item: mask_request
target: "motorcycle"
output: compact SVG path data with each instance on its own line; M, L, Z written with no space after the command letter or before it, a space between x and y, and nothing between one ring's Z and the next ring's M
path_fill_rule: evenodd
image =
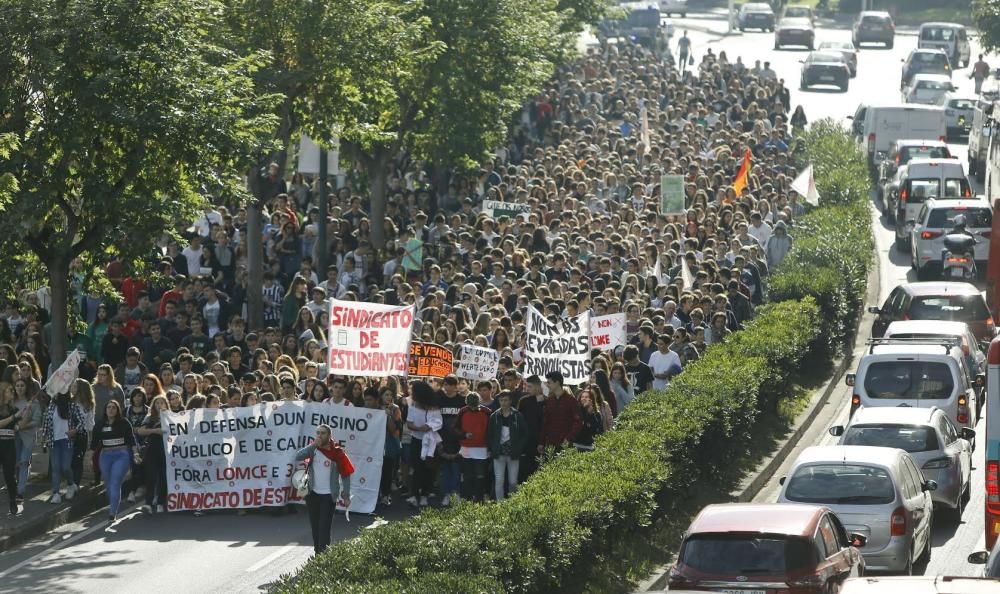
M946 280L950 279L963 280L970 282L974 281L977 276L975 260L974 247L978 242L975 237L958 233L953 233L945 236L943 241L944 247L942 251L942 278Z

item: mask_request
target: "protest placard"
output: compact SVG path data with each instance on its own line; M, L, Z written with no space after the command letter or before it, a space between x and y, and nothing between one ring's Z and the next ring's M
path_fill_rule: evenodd
M329 348L329 372L333 374L374 377L405 376L408 372L408 362L414 314L414 306L391 306L379 304L349 301L330 300L330 320L328 336Z
M462 343L460 347L459 359L454 362L454 373L458 377L476 381L490 380L497 377L500 355L496 350Z
M624 313L619 313L600 316L592 317L590 323L590 329L591 347L603 350L611 350L619 346L624 346L626 343L626 317Z
M296 451L312 442L317 425L326 423L332 428L332 439L343 447L356 469L351 478L352 511L371 513L377 503L386 432L386 416L383 411L331 404L300 401L264 402L256 406L221 409L195 409L180 413L162 412L161 423L166 447L167 511L226 509L276 506L301 502L291 484L291 475L298 466L294 459Z
M551 322L532 307L528 306L526 341L524 349L524 378L535 374L543 378L549 371L561 371L566 385L578 385L589 381L591 367L590 348L590 311L573 317Z
M481 212L493 219L497 219L505 216L511 218L519 216L527 220L531 211L530 205L526 204L505 202L493 200L484 200L481 207Z
M661 176L660 193L660 215L681 215L685 213L684 179L682 175L671 175L665 174Z
M453 352L437 344L415 341L411 344L409 366L409 377L427 377L444 378L453 372Z

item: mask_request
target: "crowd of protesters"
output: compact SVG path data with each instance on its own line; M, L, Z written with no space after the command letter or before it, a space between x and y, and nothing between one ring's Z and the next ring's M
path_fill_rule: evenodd
M521 112L506 144L473 175L442 175L400 158L392 163L385 220L371 222L365 185L351 174L330 196L328 269L320 270L318 180L270 168L265 209L263 287L248 286L246 208L214 199L186 233L184 243L171 242L153 261L158 281L144 280L115 259L104 270L121 297L113 301L84 291L82 265L74 265L73 303L86 330L71 329L69 344L87 354L70 392L52 398L41 388L50 359L47 290L26 291L0 315L0 357L8 364L0 379L0 456L8 491L23 497L33 449L49 449L52 503L71 498L80 487L84 463L130 502L144 491L146 513L164 510L164 451L159 426L160 411L255 405L264 401L300 399L383 409L388 418L380 504L389 505L395 492L417 508L438 494L444 506L458 499L501 499L538 468L543 453L573 447L587 451L640 392L667 387L671 378L748 321L765 298L768 275L791 248L791 230L804 209L793 190L789 93L769 68L710 52L683 74L661 56L635 44L602 45L564 67ZM415 338L452 348L466 342L497 350L501 360L497 378L474 382L453 376L424 380L350 378L327 372L328 302L333 299L416 305ZM550 317L625 313L629 345L593 353L593 377L584 385L568 386L559 372L525 378L519 369L528 304ZM684 175L685 212L660 213L660 181L663 174ZM481 209L484 199L530 204L528 217L491 217ZM264 326L248 328L247 300L252 291L263 292ZM747 148L754 164L745 184L733 185ZM386 248L376 249L371 238L372 224L384 227ZM438 432L436 449L420 452L424 433ZM112 495L112 517L120 502Z

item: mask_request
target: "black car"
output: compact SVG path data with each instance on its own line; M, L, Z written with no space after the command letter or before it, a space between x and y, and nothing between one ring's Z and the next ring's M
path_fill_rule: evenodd
M900 90L910 84L915 74L942 74L951 76L951 67L948 56L942 49L916 49L911 51L907 58L903 62L901 74Z
M859 47L863 43L883 43L888 50L894 47L895 26L892 18L888 12L876 11L862 11L852 26L852 40L855 47Z
M839 87L841 91L847 91L850 78L850 71L847 63L842 53L836 52L813 51L802 63L800 89L804 90L814 85L831 85Z
M741 5L737 18L739 29L744 32L749 28L758 29L765 31L774 31L775 27L775 15L770 5L765 3L750 3Z
M779 49L786 45L806 46L809 50L814 50L815 40L815 33L812 22L807 18L796 18L786 17L779 22L775 31L774 45L774 49Z

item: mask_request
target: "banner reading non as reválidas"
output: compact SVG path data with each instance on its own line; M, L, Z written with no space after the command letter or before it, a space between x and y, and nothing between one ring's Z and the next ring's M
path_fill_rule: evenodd
M331 426L333 439L342 445L356 468L352 478L352 511L371 513L376 505L384 451L386 416L382 410L300 401L266 402L256 406L224 409L196 409L180 413L164 412L161 416L166 451L167 511L224 509L278 506L301 501L290 484L291 474L297 466L294 460L295 452L312 442L317 426L324 423Z
M331 300L328 338L329 350L329 374L375 377L406 376L408 371L408 362L414 315L414 306L391 306L380 304L349 301Z
M409 365L409 377L426 377L443 378L452 373L453 365L453 353L444 347L433 343L414 341L411 346Z
M561 371L566 385L578 385L589 381L591 369L590 347L590 311L552 323L530 305L528 309L526 341L524 352L525 358L523 376L537 375L543 378L549 371Z

